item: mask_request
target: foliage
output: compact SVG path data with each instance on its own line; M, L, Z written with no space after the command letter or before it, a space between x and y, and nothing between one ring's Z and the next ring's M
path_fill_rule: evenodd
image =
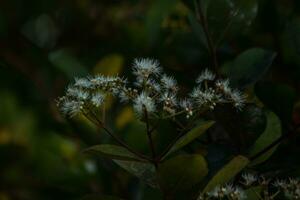
M259 0L209 0L101 1L87 0L69 1L47 0L43 1L3 0L0 7L0 179L0 199L131 199L136 200L169 199L299 199L299 132L300 116L299 87L300 67L299 56L300 4L297 0L283 1ZM149 57L158 59L137 59L132 63L134 58ZM59 111L71 117L64 117Z

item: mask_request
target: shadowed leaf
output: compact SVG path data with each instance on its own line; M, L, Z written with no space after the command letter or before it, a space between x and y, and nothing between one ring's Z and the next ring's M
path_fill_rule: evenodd
M168 160L161 164L158 169L159 179L160 184L163 189L164 190L169 193L174 193L178 190L186 190L198 183L207 175L208 171L207 164L204 158L200 155L179 155Z
M97 145L90 147L83 151L86 153L92 153L98 155L104 156L112 159L121 160L131 160L140 161L144 161L146 160L142 160L132 153L125 148L120 146L108 144L100 144L102 145Z
M233 178L247 166L249 162L248 158L247 158L243 156L239 155L235 157L221 169L218 171L208 183L204 189L203 192L208 192L214 189L216 186L225 184Z
M252 147L249 153L250 157L256 154L261 151L276 140L281 136L281 123L278 117L273 113L269 111L266 113L267 117L267 126L265 130L261 135L256 141ZM252 160L251 165L256 165L261 163L265 161L273 154L277 147L278 146L275 146L264 154L259 157L253 161Z
M188 144L200 136L208 130L215 122L213 121L204 121L206 122L201 122L198 126L187 133L177 141L174 145L166 155L165 157L170 154L180 149Z

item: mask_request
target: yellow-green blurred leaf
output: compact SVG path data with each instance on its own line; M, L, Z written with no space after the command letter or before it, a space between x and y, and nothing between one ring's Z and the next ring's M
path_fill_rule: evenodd
M124 59L121 55L117 54L111 54L101 59L96 65L93 71L94 71L95 74L112 75L117 75L121 73L124 63Z
M129 122L133 121L134 117L134 113L131 107L127 106L128 107L124 107L123 109L117 117L116 120L116 127L120 129L127 125Z
M173 194L179 190L185 190L190 188L201 181L207 175L208 171L207 164L203 156L194 154L195 155L179 155L168 160L161 164L158 169L159 179L160 185L164 191Z

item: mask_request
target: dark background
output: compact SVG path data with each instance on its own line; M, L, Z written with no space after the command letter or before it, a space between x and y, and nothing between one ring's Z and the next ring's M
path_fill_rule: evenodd
M94 193L119 196L128 199L155 199L158 191L153 191L110 161L94 156L89 156L82 153L83 148L100 143L110 143L109 139L83 118L66 119L60 115L54 100L64 93L64 89L75 76L100 73L108 75L124 74L129 76L133 59L137 57L148 57L158 59L166 71L176 77L183 86L190 87L194 79L203 69L212 65L211 58L203 42L204 38L199 31L199 25L195 17L192 1L168 0L153 1L147 0L106 0L1 0L0 5L0 200L23 199L80 199L86 195ZM248 1L241 7L235 6L236 1L210 0L214 4L209 10L211 32L215 41L220 40L217 52L219 67L249 48L260 47L277 53L275 60L259 82L248 90L255 90L261 101L282 119L283 127L288 127L290 123L300 123L299 109L300 71L300 0L266 0ZM127 142L139 149L143 149L145 140L137 131L132 110L128 107L124 108L112 100L108 108L108 123L123 136ZM274 158L272 167L276 166L286 168L293 167L300 170L297 155L298 150L296 140L289 143L289 147L281 151L281 160ZM226 26L231 17L237 17L227 31Z

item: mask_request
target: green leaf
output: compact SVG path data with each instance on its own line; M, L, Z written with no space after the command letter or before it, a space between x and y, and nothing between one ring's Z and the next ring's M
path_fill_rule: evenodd
M284 124L288 124L291 120L292 119L292 115L295 99L296 101L296 93L294 89L287 85L275 83L267 82L263 82L265 83L259 83L255 85L255 92L258 97L264 104L267 108L272 110L272 111L278 115Z
M256 154L261 151L280 137L281 137L281 123L278 117L272 112L268 111L266 114L267 118L267 126L265 130L261 135L256 141L252 147L249 153L250 156L254 156ZM250 163L251 166L259 164L265 161L273 154L277 147L278 146L275 146L264 154L259 157Z
M260 194L261 193L263 189L262 186L255 186L253 187L248 188L250 189L245 190L245 196L246 196L248 200L261 200L262 198Z
M100 145L96 145L88 148L84 150L85 151L83 152L96 154L108 157L112 159L121 160L129 160L142 161L146 161L139 158L134 154L129 151L125 148L120 146L108 144L102 144Z
M178 140L169 151L166 155L165 157L174 152L180 149L188 144L194 140L199 137L209 129L215 122L213 121L203 121L205 122L201 122L198 126L187 133Z
M203 192L208 192L212 190L218 185L222 185L226 183L232 179L233 178L247 166L249 162L249 159L243 156L239 155L235 157L220 170L216 173L208 183L204 189Z
M274 52L258 48L252 48L242 53L232 62L225 64L222 68L222 72L229 78L230 78L232 85L235 86L244 87L254 83L260 79L267 71L269 67L273 61L276 55Z
M151 187L158 188L158 186L155 172L155 168L153 164L140 162L132 161L114 160L113 159L114 162L127 171L137 177L142 181L151 186Z
M207 164L203 156L194 154L196 155L179 155L170 159L163 163L159 166L158 171L160 185L165 192L174 194L178 190L185 190L190 188L196 184L203 180L203 178L207 175L208 171Z

